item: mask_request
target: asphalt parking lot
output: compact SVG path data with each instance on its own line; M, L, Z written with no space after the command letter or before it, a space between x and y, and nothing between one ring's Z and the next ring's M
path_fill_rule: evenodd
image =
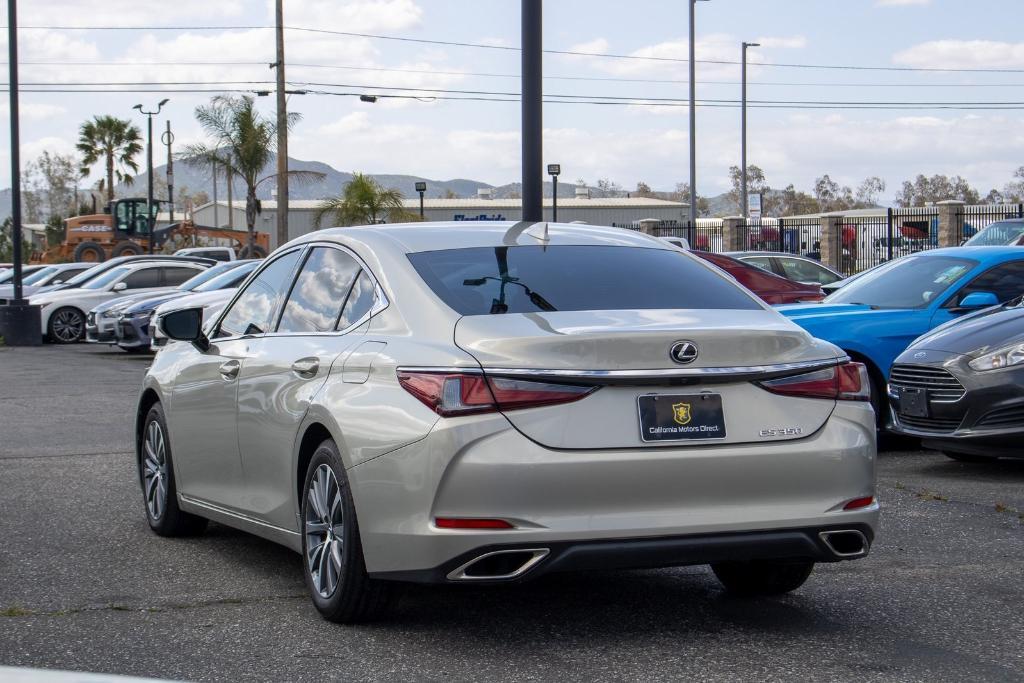
M555 576L517 587L409 588L386 621L348 628L321 621L305 594L298 554L216 524L200 539L161 539L148 532L132 461L131 422L137 390L148 359L85 345L26 349L0 348L0 664L107 672L189 680L713 680L1021 680L1024 676L1024 461L965 466L932 452L885 452L880 456L879 493L884 508L880 536L868 560L820 566L802 590L783 598L748 601L725 597L707 568Z

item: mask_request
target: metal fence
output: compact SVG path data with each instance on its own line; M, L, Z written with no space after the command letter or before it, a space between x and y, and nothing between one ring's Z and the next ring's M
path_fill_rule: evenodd
M992 223L997 221L1014 218L1024 218L1024 203L1012 204L968 206L963 207L961 218L958 222L962 227L961 241L969 238Z

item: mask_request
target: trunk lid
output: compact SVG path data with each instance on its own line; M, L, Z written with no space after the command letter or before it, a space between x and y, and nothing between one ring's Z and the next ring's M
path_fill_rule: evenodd
M489 377L595 385L600 388L581 400L570 403L504 412L512 424L529 438L551 448L607 448L673 446L681 447L800 438L816 431L830 415L835 401L778 396L751 382L833 362L841 353L831 345L816 339L772 310L660 310L556 312L467 316L460 319L455 330L455 343L474 357ZM660 440L648 430L642 439L641 425L661 424L677 410L679 426L707 416L706 405L712 412L720 396L725 437ZM691 363L679 364L670 358L670 349L680 340L694 343L699 353ZM654 401L662 405L656 420L650 416ZM660 396L657 402L640 396ZM647 418L640 418L642 404Z

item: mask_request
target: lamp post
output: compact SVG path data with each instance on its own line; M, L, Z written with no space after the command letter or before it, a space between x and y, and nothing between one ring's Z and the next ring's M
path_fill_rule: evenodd
M166 132L162 134L161 139L162 143L167 147L167 160L166 173L168 189L169 222L174 224L174 211L173 207L174 201L174 179L173 164L172 145L174 140L174 136L171 130L171 124L168 119Z
M560 173L560 164L549 164L547 167L547 172L552 178L552 184L553 188L552 195L552 222L557 222L557 180Z
M689 8L689 45L688 66L689 72L688 76L689 94L689 154L690 196L689 218L691 227L696 225L697 205L696 171L695 108L695 8L696 2L705 0L688 0Z
M158 115L169 99L165 98L159 102L155 111L145 111L142 104L137 104L132 108L147 116L147 129L148 133L147 142L147 206L149 237L149 253L154 254L154 247L155 215L153 211L153 129L152 124L153 116Z
M542 67L542 0L521 0L521 97L522 175L522 221L543 222L543 186Z
M756 47L761 44L742 42L741 59L741 215L744 219L748 218L748 210L747 151L747 51L748 47Z
M426 182L422 181L417 181L415 184L415 189L419 194L419 213L421 220L425 220L424 209L424 194L427 188Z

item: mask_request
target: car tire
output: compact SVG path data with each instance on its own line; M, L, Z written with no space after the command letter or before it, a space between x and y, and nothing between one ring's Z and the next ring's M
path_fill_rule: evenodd
M68 344L77 343L85 339L86 316L82 311L74 307L62 307L52 313L47 322L47 333L50 340L58 344Z
M748 597L778 595L790 592L800 587L811 574L815 563L810 561L760 560L744 562L725 562L712 565L712 570L727 592L735 595Z
M150 528L158 535L168 537L189 536L203 533L208 523L207 519L181 510L178 504L169 433L161 404L156 402L150 409L143 424L138 471L145 511Z
M390 600L394 588L390 583L369 578L366 570L354 504L345 470L337 447L333 440L328 439L321 443L310 461L301 491L301 525L303 568L305 581L315 607L326 620L337 623L356 623L370 620L382 613Z
M74 262L84 262L99 263L105 261L106 257L104 249L99 243L92 241L83 241L76 246L73 255Z
M996 457L963 453L943 451L944 456L956 461L966 463L991 463L995 461Z
M127 256L142 255L144 251L143 247L129 240L125 240L116 244L113 248L111 254L112 258L122 256Z

